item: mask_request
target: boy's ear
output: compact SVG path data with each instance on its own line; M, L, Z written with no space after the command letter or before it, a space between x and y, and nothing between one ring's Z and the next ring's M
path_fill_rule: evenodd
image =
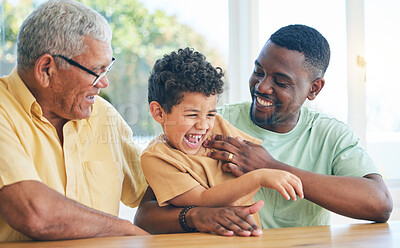
M326 81L322 78L319 78L317 79L311 83L310 88L310 90L307 96L308 99L313 101L320 92L324 86L325 82Z
M155 121L156 121L161 124L164 122L165 115L164 111L161 106L157 101L152 101L149 106L151 114Z

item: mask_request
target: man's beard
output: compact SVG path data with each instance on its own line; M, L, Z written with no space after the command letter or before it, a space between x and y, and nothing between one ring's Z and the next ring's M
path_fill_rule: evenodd
M253 123L262 128L263 128L266 126L274 126L277 120L277 117L276 112L270 116L266 118L261 118L256 116L255 113L256 112L254 104L255 104L255 100L253 100L251 106L249 115Z

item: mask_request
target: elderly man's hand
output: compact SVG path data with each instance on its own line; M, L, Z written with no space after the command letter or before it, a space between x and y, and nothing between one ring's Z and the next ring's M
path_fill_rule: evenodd
M263 168L279 169L277 165L279 162L273 158L270 154L264 147L242 139L221 135L213 135L210 140L204 141L204 146L214 150L208 153L209 157L220 160L225 161L222 167L224 171L233 173L234 175L239 176L250 171Z
M201 232L213 233L225 236L231 236L235 234L239 236L259 236L262 234L262 230L257 226L250 214L253 214L257 212L263 207L264 203L263 201L259 201L248 207L231 207L211 208L199 207L191 209L187 214L186 217L187 222L190 227L194 227Z

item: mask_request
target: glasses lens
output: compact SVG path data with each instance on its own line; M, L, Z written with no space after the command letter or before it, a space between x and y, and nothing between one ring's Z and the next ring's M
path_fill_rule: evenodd
M114 64L116 59L114 58L113 57L111 63L107 66L104 72L100 73L98 77L95 80L92 85L93 86L94 86L111 70Z
M107 73L107 71L105 71L101 73L95 80L92 85L93 86L95 86Z

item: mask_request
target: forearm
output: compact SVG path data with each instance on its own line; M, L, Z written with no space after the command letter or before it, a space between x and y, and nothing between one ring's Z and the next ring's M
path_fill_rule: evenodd
M263 205L262 200L248 207L238 207L212 208L198 207L190 209L186 214L186 223L189 228L195 228L201 232L207 232L227 236L231 236L234 234L241 236L248 236L252 235L257 236L261 235L261 231L256 225L253 220L249 215L258 212ZM153 234L168 233L173 233L184 232L179 223L179 215L182 209L174 206L159 207L152 190L149 186L136 213L134 223L145 230Z
M169 233L173 233L184 232L179 223L178 218L180 212L182 208L175 207L170 205L163 207L159 207L158 203L151 188L149 186L136 212L134 220L134 224L147 231L153 234Z
M33 181L26 181L7 186L0 190L0 196L1 200L5 200L9 203L1 206L1 213L10 226L16 230L34 239L43 240L73 239L90 237L113 236L133 235L140 233L144 234L144 232L127 221L123 220L117 218L84 206L66 198L62 195L39 182Z
M369 220L380 222L385 222L389 217L392 210L392 202L390 194L385 184L379 175L370 175L366 177L350 177L330 175L323 175L303 170L281 163L275 167L291 172L300 178L303 184L305 198L329 210L342 215L353 218Z
M307 199L317 204L334 212L350 217L376 221L379 222L387 221L392 210L392 200L385 184L380 176L371 174L362 178L337 176L333 175L323 175L299 169L280 162L273 158L269 152L263 147L246 141L240 141L231 137L227 137L220 135L216 135L211 141L205 142L206 147L215 149L207 155L215 159L226 160L229 153L235 154L232 163L223 163L223 169L239 176L250 171L265 168L284 170L290 172L298 177L302 181L304 195Z
M52 210L46 211L47 212L56 212L52 214L39 213L30 221L32 222L36 220L36 224L28 225L29 229L26 230L32 238L40 240L48 240L71 239L97 237L139 235L142 231L127 220L123 220L99 211L89 208L70 200L60 198L58 204L53 205ZM60 211L60 207L65 209Z
M261 185L260 178L262 178L262 173L256 172L258 171L253 171L231 180L226 181L213 187L211 187L201 192L201 194L194 200L192 204L200 206L216 207L220 207L236 205L235 203L240 199L247 196L250 198L260 189Z
M380 187L384 184L382 178L382 184L378 184L374 180L367 178L355 178L335 176L322 176L319 178L308 180L305 187L305 196L309 195L307 199L325 208L334 212L348 217L368 220L380 222L384 222L389 219L392 208L392 202L390 194L386 188ZM380 177L378 174L376 177Z
M263 178L262 174L264 173L260 173L268 170L260 170L251 172L250 172L232 180L228 180L222 183L207 189L201 186L198 186L168 201L172 205L185 207L183 206L193 205L209 207L216 207L233 206L238 205L237 201L244 197L248 198L250 199L257 191L261 187L260 178ZM244 202L248 199L243 199Z

